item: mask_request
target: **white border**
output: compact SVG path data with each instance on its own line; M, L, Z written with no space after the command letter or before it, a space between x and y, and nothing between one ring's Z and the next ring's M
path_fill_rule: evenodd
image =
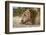
M11 32L15 32L26 31L32 31L43 30L43 5L39 5L29 4L24 4L14 3L10 3L9 6L9 10L10 8L9 13L10 13L9 20L9 31ZM13 28L13 7L31 7L40 8L41 9L40 12L41 16L40 17L40 27L35 27L23 28Z

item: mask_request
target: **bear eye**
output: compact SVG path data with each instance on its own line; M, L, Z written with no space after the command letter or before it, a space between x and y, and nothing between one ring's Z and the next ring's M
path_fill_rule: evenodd
M25 13L24 16L26 16Z
M32 19L32 16L31 17Z

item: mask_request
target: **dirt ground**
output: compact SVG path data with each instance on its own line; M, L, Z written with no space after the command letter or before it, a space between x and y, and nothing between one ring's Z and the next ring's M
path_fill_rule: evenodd
M17 28L24 27L36 27L40 25L31 25L21 24L21 21L22 17L15 16L17 17L13 17L13 28Z

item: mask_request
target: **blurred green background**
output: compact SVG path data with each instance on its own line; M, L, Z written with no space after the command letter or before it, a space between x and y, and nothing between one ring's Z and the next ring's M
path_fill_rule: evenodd
M14 7L13 10L13 17L17 16L21 16L23 13L24 11L25 13L26 9L29 9L32 14L32 18L36 18L35 17L37 14L36 10L33 9L37 9L40 14L40 8L35 8L23 7Z

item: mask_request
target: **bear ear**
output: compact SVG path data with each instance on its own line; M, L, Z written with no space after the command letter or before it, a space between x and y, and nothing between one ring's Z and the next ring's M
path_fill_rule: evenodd
M29 11L32 12L31 8Z

